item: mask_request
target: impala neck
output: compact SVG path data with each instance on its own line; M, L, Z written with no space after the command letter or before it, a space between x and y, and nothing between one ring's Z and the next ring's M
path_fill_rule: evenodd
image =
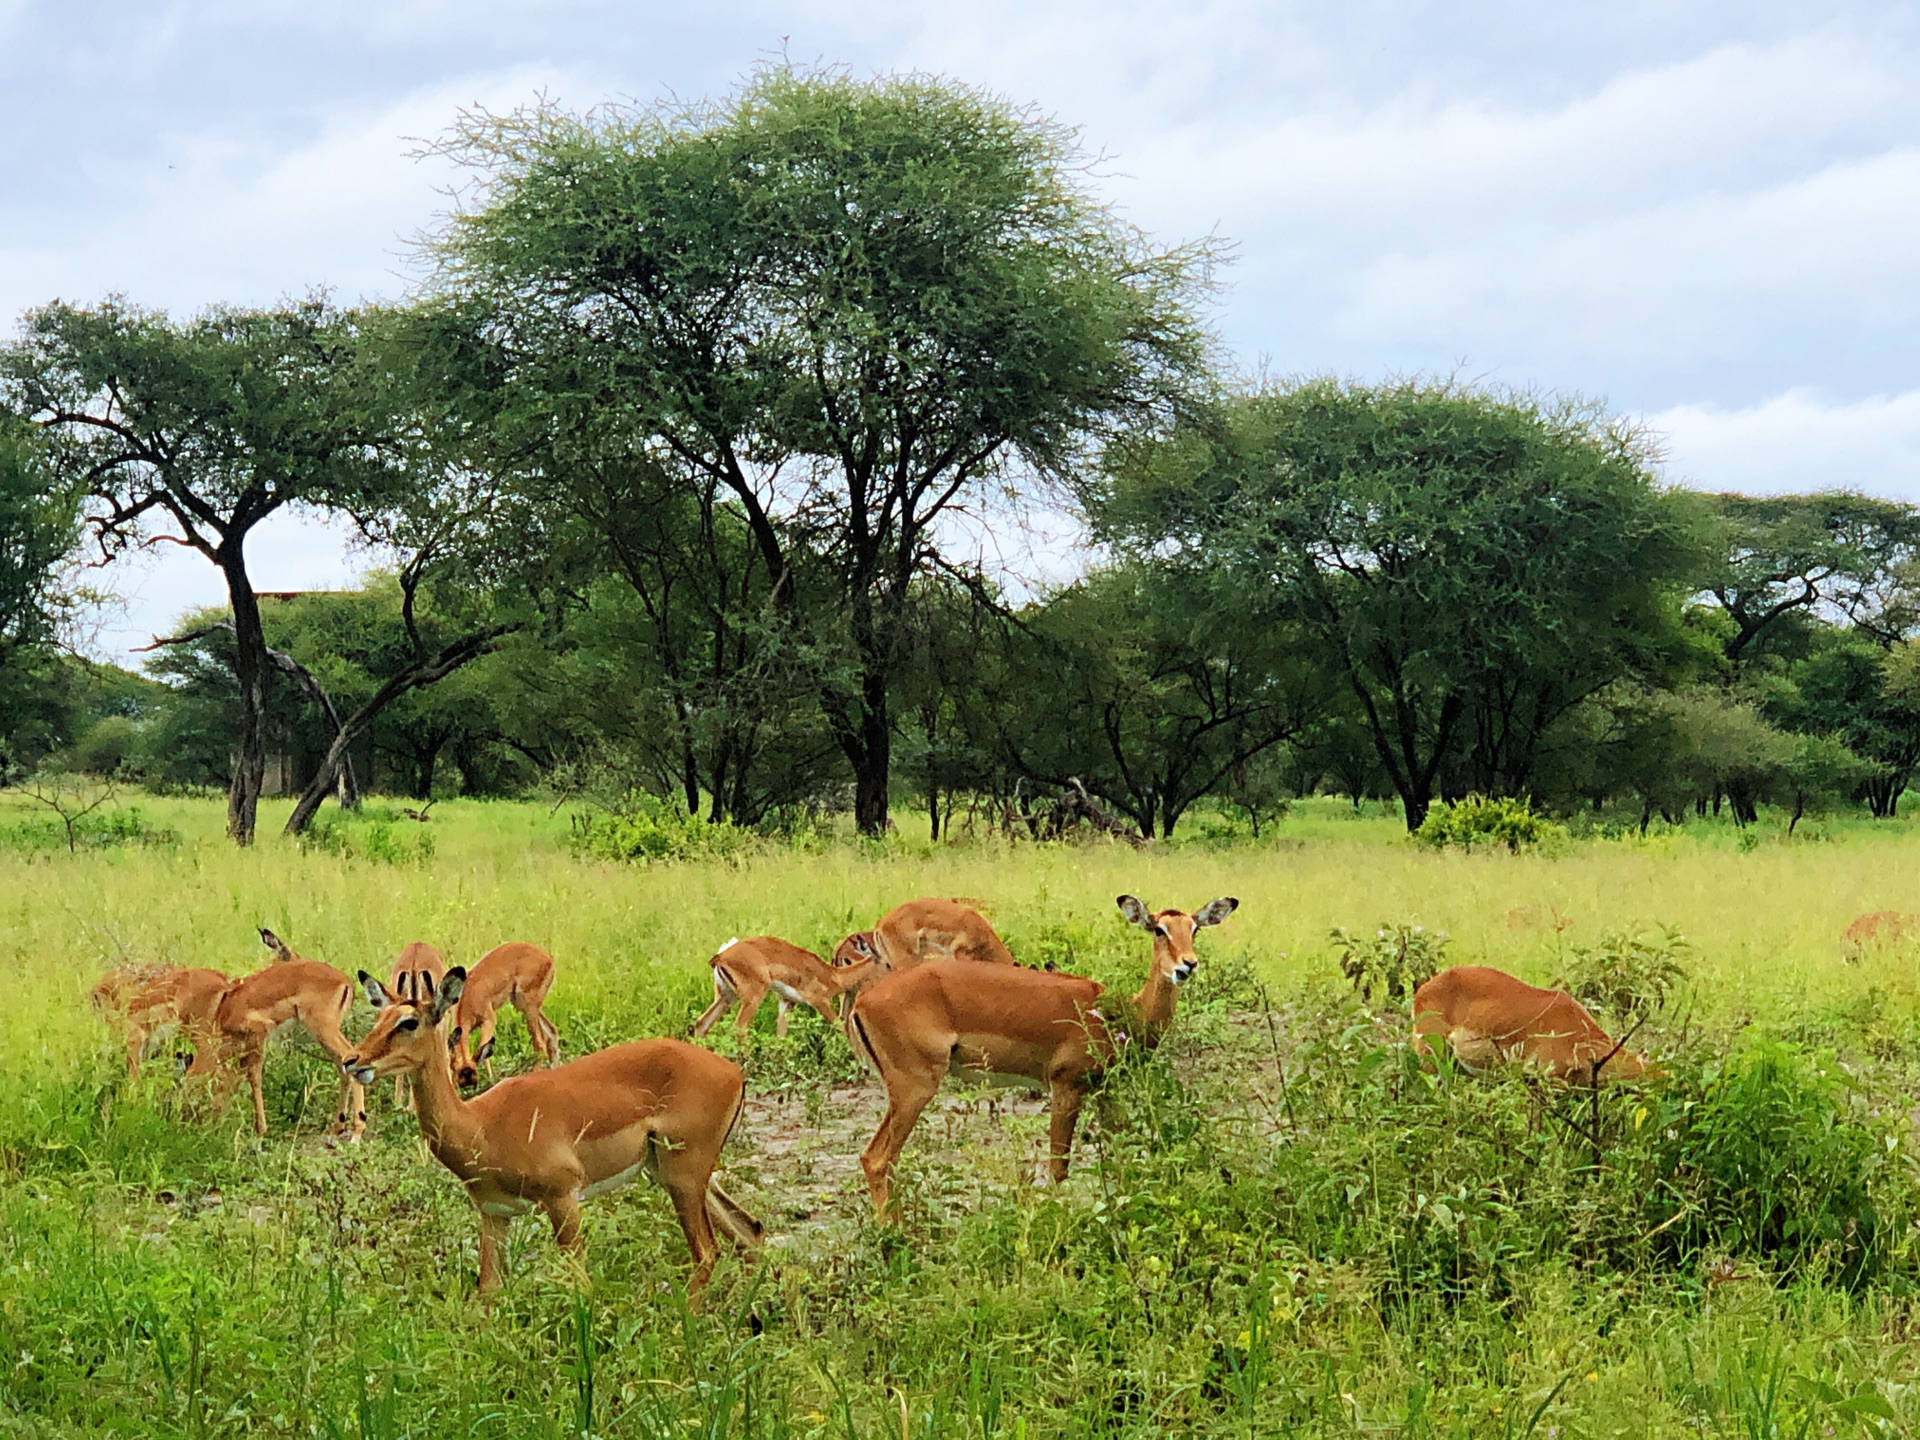
M1167 967L1161 963L1160 942L1156 940L1152 967L1144 985L1131 1002L1141 1033L1137 1038L1149 1045L1156 1045L1173 1018L1179 991L1168 976Z
M472 1115L469 1103L462 1098L453 1077L451 1062L443 1038L436 1036L435 1058L415 1072L415 1091L417 1111L422 1135L437 1154L447 1150L471 1154L478 1154L479 1125Z

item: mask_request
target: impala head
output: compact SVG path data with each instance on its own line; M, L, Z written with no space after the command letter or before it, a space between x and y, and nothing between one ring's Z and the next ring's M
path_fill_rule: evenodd
M875 961L879 958L872 931L850 934L836 948L831 958L831 964L836 967Z
M1232 897L1216 898L1192 913L1174 909L1152 912L1135 896L1121 895L1116 902L1124 917L1154 936L1154 974L1177 986L1189 979L1197 965L1195 938L1199 928L1219 924L1237 908L1238 900Z
M437 1063L446 1046L454 1043L454 1037L441 1038L439 1025L451 1014L465 985L465 968L457 967L447 972L437 987L428 976L422 976L423 997L416 999L400 998L376 978L361 970L357 978L377 1017L373 1029L355 1051L340 1061L343 1072L363 1085L380 1077L410 1072Z
M448 1037L449 1052L456 1083L464 1089L470 1089L480 1082L480 1066L487 1064L494 1050L494 1037L492 1033L492 1021L490 1017L473 1026L474 1033L469 1034L464 1026L456 1025ZM481 1030L488 1032L483 1036L478 1035Z

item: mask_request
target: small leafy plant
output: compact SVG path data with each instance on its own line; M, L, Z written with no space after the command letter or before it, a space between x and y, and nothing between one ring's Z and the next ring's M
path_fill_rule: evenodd
M586 812L571 817L571 841L576 852L589 857L633 863L702 859L738 860L755 847L759 837L750 829L727 822L709 822L644 792L635 791L622 798L617 807L600 813Z
M1675 927L1661 926L1654 937L1632 929L1609 933L1592 946L1574 946L1565 976L1557 983L1590 1009L1600 1009L1623 1021L1639 1022L1664 1009L1673 993L1684 986L1688 975L1682 963L1692 953L1687 939Z
M1443 967L1449 938L1444 931L1429 931L1419 924L1381 923L1370 937L1335 926L1329 933L1342 974L1369 1003L1374 986L1382 987L1388 999L1397 1001L1409 996Z

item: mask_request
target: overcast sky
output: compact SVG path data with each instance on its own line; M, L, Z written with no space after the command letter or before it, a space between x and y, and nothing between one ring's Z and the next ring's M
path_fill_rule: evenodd
M323 284L345 299L403 294L410 281L409 241L445 206L446 172L413 152L466 105L507 108L543 94L569 105L718 93L767 57L941 73L1038 105L1108 156L1106 187L1128 216L1168 242L1215 232L1237 243L1217 324L1243 368L1363 376L1442 372L1603 398L1664 433L1672 478L1715 489L1851 487L1920 501L1920 6L1739 0L1585 3L1007 3L597 3L413 0L307 5L0 0L0 272L0 314L114 293L184 314L213 301L264 303ZM119 579L129 604L99 638L116 658L188 606L223 598L211 565L176 554ZM252 569L263 590L345 583L354 564L333 535L289 522L258 536Z

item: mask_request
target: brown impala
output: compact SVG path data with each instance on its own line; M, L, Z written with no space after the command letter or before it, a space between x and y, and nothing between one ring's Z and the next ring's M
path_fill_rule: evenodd
M270 931L261 930L262 941L276 954L275 963L233 984L222 994L212 1020L215 1042L197 1049L188 1075L211 1073L228 1060L245 1072L252 1093L256 1135L267 1134L262 1082L266 1045L274 1031L287 1023L298 1023L335 1062L353 1049L340 1027L352 1000L352 984L342 972L322 963L301 959ZM364 1095L359 1085L343 1075L336 1127L357 1143L365 1127ZM234 1078L229 1070L217 1082L217 1108L223 1111L230 1097Z
M452 1042L456 1078L461 1086L470 1087L478 1082L478 1068L485 1065L490 1076L497 1009L507 1003L519 1010L528 1028L530 1042L541 1063L549 1067L559 1063L559 1038L557 1028L544 1016L543 1003L554 982L555 961L540 947L526 942L507 942L487 952L466 975Z
M557 1244L574 1251L580 1247L580 1202L629 1182L643 1169L668 1191L694 1260L690 1291L704 1287L716 1257L715 1223L743 1247L758 1245L762 1229L712 1178L718 1156L745 1104L741 1069L719 1055L673 1038L623 1043L558 1066L505 1080L467 1102L455 1084L449 1050L456 1037L439 1033L461 998L467 972L455 966L420 999L401 999L363 970L358 978L378 1017L367 1039L340 1063L344 1075L362 1086L387 1075L415 1075L419 1125L430 1150L464 1185L478 1213L480 1232L479 1290L486 1295L500 1285L500 1252L510 1217L538 1207L550 1221Z
M864 991L851 1008L847 1029L854 1048L878 1072L887 1090L888 1110L861 1158L877 1216L888 1217L891 1169L925 1107L950 1070L1026 1078L1049 1091L1051 1104L1050 1171L1054 1182L1064 1180L1080 1109L1091 1086L1112 1063L1121 1040L1155 1046L1174 1016L1178 990L1198 964L1194 941L1198 929L1222 922L1239 904L1231 897L1216 899L1192 913L1171 909L1152 913L1133 895L1116 900L1124 916L1153 935L1152 965L1143 987L1125 1006L1126 1024L1101 1010L1102 985L1070 975L957 959L896 972Z
M754 1018L769 993L778 996L777 1033L784 1037L788 1032L790 1010L797 1004L809 1005L830 1024L838 1026L842 1019L830 1007L844 995L886 973L871 959L832 967L818 956L775 936L730 939L710 960L715 997L711 1006L695 1021L691 1034L703 1037L735 1002L740 1008L736 1023L737 1035L744 1042Z
M1539 989L1501 971L1481 966L1459 966L1441 972L1419 988L1414 995L1413 1049L1426 1056L1434 1038L1444 1038L1459 1061L1471 1068L1506 1059L1536 1064L1559 1078L1571 1080L1632 1079L1650 1071L1642 1055L1620 1049L1575 999L1564 991Z
M887 913L872 930L848 936L834 952L836 966L872 960L889 970L905 970L930 959L957 959L1008 965L1016 963L1004 942L977 911L959 900L928 897L903 903Z

